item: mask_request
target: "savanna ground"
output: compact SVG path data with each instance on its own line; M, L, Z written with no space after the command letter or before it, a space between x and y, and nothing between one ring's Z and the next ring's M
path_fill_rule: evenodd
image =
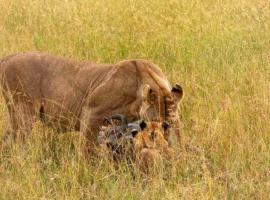
M226 0L222 1L214 0L149 0L107 0L101 1L87 0L0 0L0 57L13 53L32 50L46 51L59 55L103 63L111 63L130 58L142 58L150 60L160 66L171 82L180 82L185 91L185 97L179 108L183 126L182 143L200 150L196 151L189 148L182 148L178 153L178 158L165 170L160 168L156 175L145 176L136 171L135 175L123 164L117 169L104 160L93 159L90 164L84 161L80 147L82 142L78 133L56 134L38 124L23 146L15 143L1 150L0 167L0 199L269 199L270 190L270 2L266 0ZM1 112L0 121L1 136L5 128L9 115L2 99L0 105Z

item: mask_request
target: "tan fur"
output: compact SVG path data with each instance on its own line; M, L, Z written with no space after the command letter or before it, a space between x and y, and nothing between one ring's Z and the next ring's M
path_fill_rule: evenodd
M138 133L134 139L134 143L135 161L136 165L144 172L148 172L152 170L156 167L160 166L165 158L165 160L172 158L174 154L174 152L168 143L164 136L164 130L162 127L161 123L153 122L148 122L146 128L142 131Z
M164 130L161 123L157 122L148 122L146 128L142 131L138 133L134 139L134 144L135 160L137 164L140 168L146 169L154 165L162 160L163 158L168 159L172 157L174 153L174 152L168 143L164 136Z
M96 142L97 130L102 124L104 116L109 116L117 113L121 113L127 116L131 121L143 118L149 120L161 121L166 120L166 102L174 102L171 86L159 68L154 64L144 60L129 60L120 62L116 64L95 64L91 62L81 62L51 55L46 53L36 52L29 52L12 55L2 59L0 63L1 79L2 91L9 110L12 133L26 133L31 131L33 123L40 118L45 123L55 128L60 132L74 130L83 132L90 143ZM144 98L142 94L143 89L147 84L151 90L151 100L154 102L149 102L149 98ZM178 116L175 109L173 116Z

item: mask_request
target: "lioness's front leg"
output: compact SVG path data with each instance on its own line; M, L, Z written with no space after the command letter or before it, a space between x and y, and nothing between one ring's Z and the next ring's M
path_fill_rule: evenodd
M97 116L94 111L96 109L92 109L87 106L85 106L82 108L82 112L80 118L80 131L83 135L85 139L85 152L87 156L96 153L97 141L97 133L99 129L98 128L101 124L103 120L101 117L97 117Z

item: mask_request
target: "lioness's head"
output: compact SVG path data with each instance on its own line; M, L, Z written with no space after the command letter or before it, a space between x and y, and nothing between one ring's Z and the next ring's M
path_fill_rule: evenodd
M167 121L170 127L170 130L169 128L165 130L165 134L164 137L165 137L168 142L169 138L170 132L175 131L179 131L178 122L178 118L177 107L183 96L183 91L182 87L178 84L175 84L169 92L168 89L165 89L157 91L152 88L149 85L145 84L142 90L142 103L140 111L140 117L146 120L151 121L156 121L160 122Z

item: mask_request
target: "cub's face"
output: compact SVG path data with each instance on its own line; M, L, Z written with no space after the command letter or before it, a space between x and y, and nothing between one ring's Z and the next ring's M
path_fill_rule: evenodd
M145 125L145 127L142 126L142 131L138 132L134 137L134 146L135 150L138 150L143 148L156 149L161 151L165 148L168 148L169 146L168 142L166 141L164 137L164 133L168 127L167 123L151 122L146 122Z
M165 130L169 128L167 123L153 122L146 122L144 127L142 127L142 131L138 132L134 137L134 149L136 162L140 168L146 169L150 168L156 164L154 163L160 162L164 157L169 158L173 156L174 152L168 143L164 136Z

